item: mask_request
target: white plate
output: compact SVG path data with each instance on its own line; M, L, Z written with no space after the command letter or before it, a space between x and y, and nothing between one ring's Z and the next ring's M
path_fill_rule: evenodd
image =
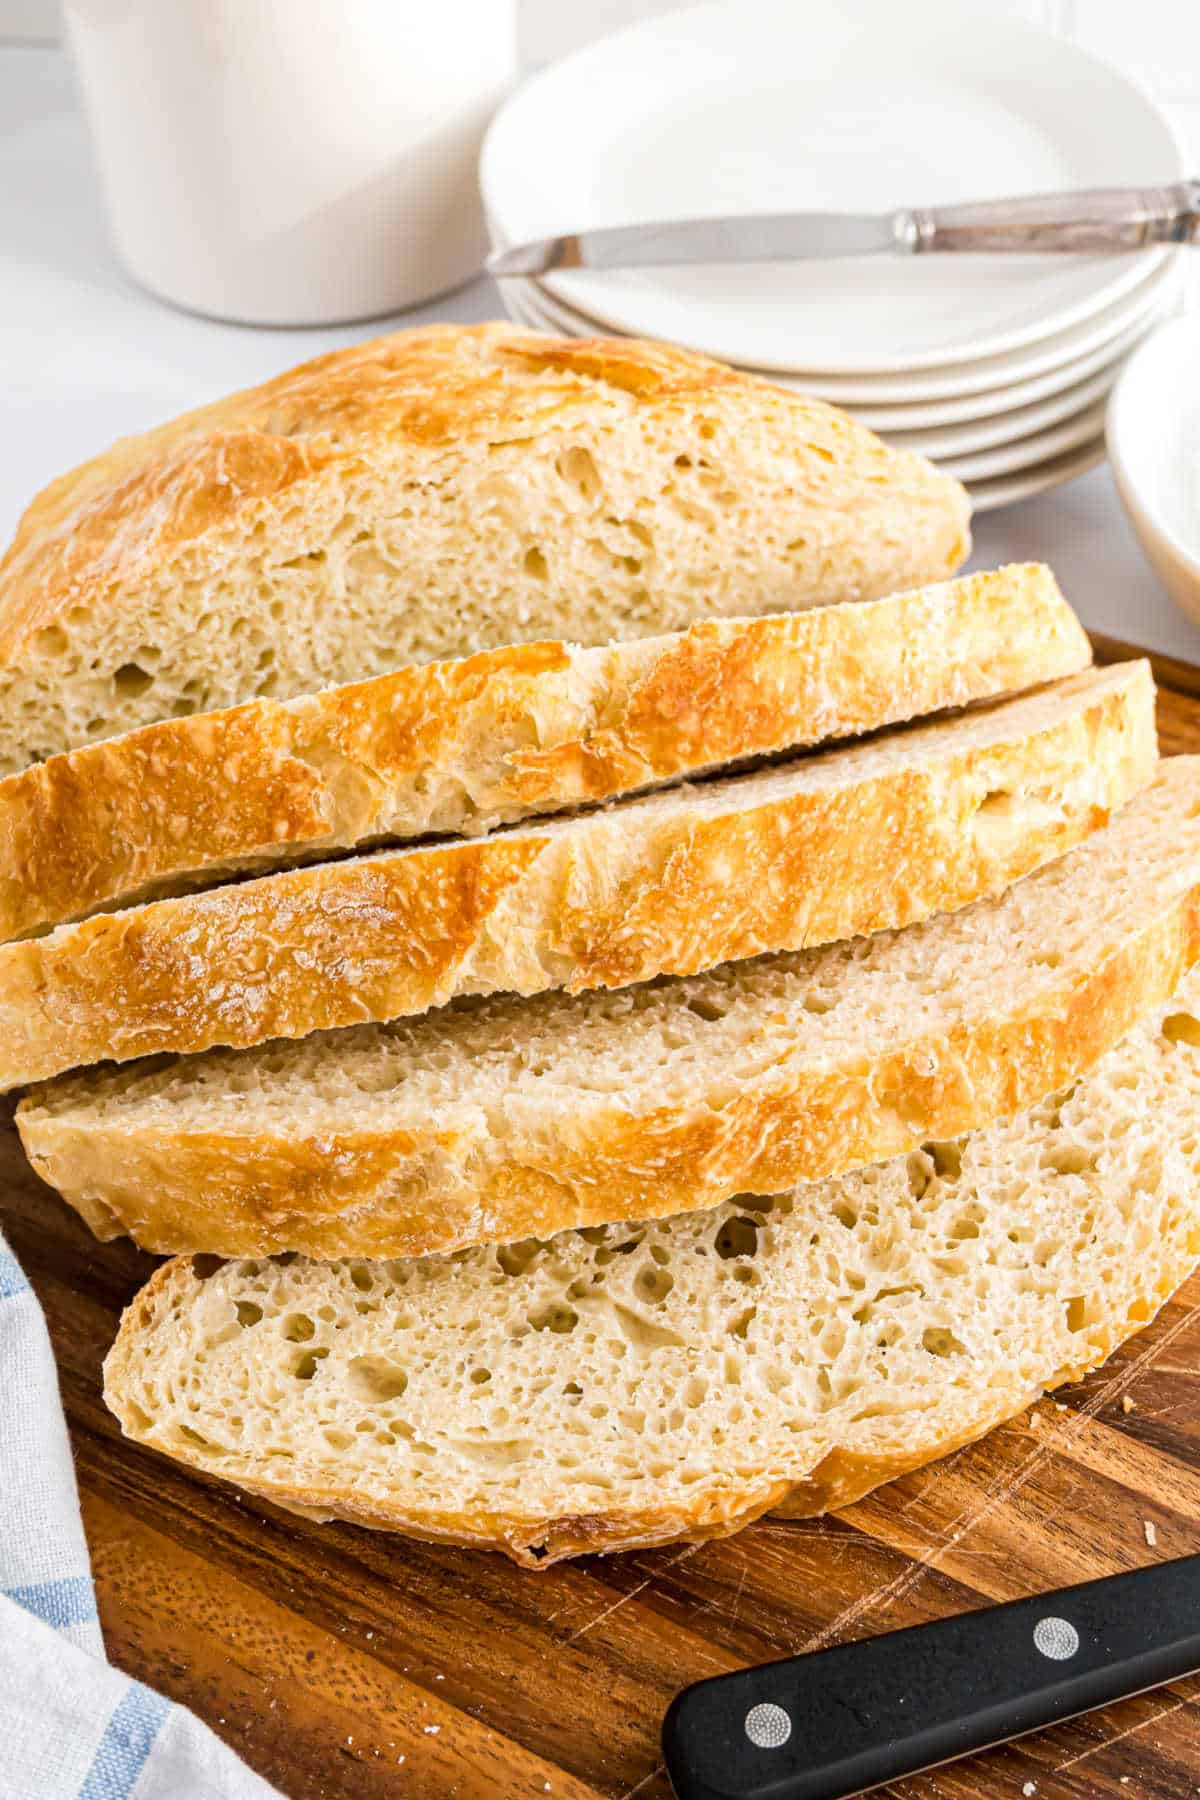
M816 376L773 376L786 387L847 408L873 430L915 430L993 416L1067 389L1086 376L1116 363L1174 302L1177 285L1173 263L1166 263L1114 307L1065 336L1065 352L1057 340L982 363L975 369L939 372L934 376L902 376L898 382L825 382ZM499 284L510 317L536 331L565 331L569 337L591 337L597 324L553 300L536 282L515 280ZM931 385L951 398L925 398ZM892 399L892 405L873 405L881 395ZM979 380L998 383L979 390Z
M1068 364L1099 353L1137 325L1145 326L1149 313L1177 288L1175 252L1157 264L1128 293L1086 320L1031 345L978 360L915 372L881 373L857 379L797 371L770 371L772 378L799 391L846 407L927 405L973 397L1053 374ZM518 305L526 322L538 319L538 328L589 337L611 328L576 311L549 293L544 285L516 277L499 284L506 306ZM502 247L507 241L493 226L493 242Z
M971 484L970 493L974 513L979 513L1022 501L1076 478L1101 463L1105 456L1104 438L1100 437L1049 462L1012 474Z
M958 458L939 459L939 466L967 485L973 483L1037 466L1081 445L1093 442L1103 433L1107 401L1105 397L1057 426L1017 441Z
M1200 319L1194 314L1175 320L1157 332L1131 357L1112 395L1107 424L1107 439L1117 490L1144 551L1175 602L1194 619L1200 620Z
M1173 310L1173 304L1163 303L1127 328L1118 338L1087 355L1033 379L983 393L942 402L884 407L854 407L855 416L874 430L885 431L909 428L924 429L998 417L1051 396L1056 396L1098 370L1112 375L1133 347Z
M992 416L938 429L909 431L887 428L882 433L890 443L918 451L935 460L962 457L1030 438L1106 399L1121 367L1119 360L1103 367L1098 373L1042 401Z
M661 217L798 209L866 210L1070 187L1170 181L1184 172L1180 150L1166 117L1123 74L1067 41L975 4L966 30L961 0L861 0L839 7L815 0L742 0L667 13L596 42L526 82L500 111L487 134L480 165L485 204L510 243L570 229ZM1162 252L1146 251L1123 257L892 258L549 277L553 294L609 328L681 342L747 366L848 375L939 367L1021 348L1110 306L1146 276Z
M972 363L892 377L879 375L857 379L774 373L772 379L838 405L877 404L915 404L977 396L1052 373L1108 346L1158 311L1164 303L1164 294L1174 287L1172 262L1158 266L1137 288L1087 320L1021 349L1002 352Z

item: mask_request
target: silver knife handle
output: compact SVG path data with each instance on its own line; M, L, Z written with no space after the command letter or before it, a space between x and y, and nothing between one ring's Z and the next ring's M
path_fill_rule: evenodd
M1200 241L1200 181L1186 181L1171 185L1145 188L1099 189L911 210L908 244L914 254L929 252L1073 252L1133 250L1154 243L1184 243Z

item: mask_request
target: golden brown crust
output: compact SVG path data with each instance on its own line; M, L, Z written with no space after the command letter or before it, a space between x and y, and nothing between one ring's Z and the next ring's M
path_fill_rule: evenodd
M159 1127L122 1128L118 1112L86 1125L22 1103L16 1117L26 1151L37 1172L77 1207L102 1239L128 1231L143 1248L254 1256L289 1249L319 1257L427 1254L483 1241L505 1242L571 1227L701 1209L740 1192L775 1193L1012 1117L1086 1071L1154 1006L1169 997L1200 954L1200 883L1133 938L1111 948L1082 979L1072 976L1031 1010L1019 1008L905 1044L866 1066L781 1070L718 1101L631 1117L618 1107L565 1128L538 1167L518 1147L491 1143L486 1168L455 1156L455 1143L432 1121L421 1137L399 1132L248 1130L237 1135Z
M901 760L878 770L876 747L819 760L822 770L853 768L858 774L770 793L745 776L693 800L686 793L552 826L315 867L93 919L0 949L0 1086L13 1086L94 1061L249 1044L423 1011L461 994L627 985L665 973L688 974L728 961L900 926L995 892L1076 844L1149 779L1154 767L1153 691L1143 664L1124 675L1102 675L1068 706L1004 726L1019 701L996 709L989 742L972 737L976 721L908 735ZM1016 791L1033 799L995 834L986 800Z
M875 1489L957 1451L1023 1411L1044 1392L1084 1376L1140 1330L1192 1271L1193 1255L1181 1249L1172 1258L1153 1295L1131 1316L1092 1329L1079 1358L1051 1373L1033 1390L1015 1379L1005 1388L992 1389L964 1419L961 1405L943 1415L914 1417L903 1450L887 1457L836 1444L811 1470L782 1477L775 1471L744 1475L738 1488L708 1488L672 1506L662 1502L637 1513L622 1509L585 1515L525 1516L444 1508L416 1513L399 1505L367 1501L344 1489L322 1489L255 1480L252 1457L214 1462L175 1438L165 1441L130 1405L138 1331L152 1329L157 1305L192 1278L186 1257L163 1264L125 1313L104 1369L104 1396L125 1434L208 1476L232 1482L267 1501L325 1522L335 1519L442 1543L499 1551L521 1566L538 1569L577 1555L639 1550L677 1541L702 1542L732 1534L769 1512L795 1520L847 1508Z
M186 549L283 501L298 502L304 491L331 475L344 482L380 456L429 466L436 454L459 455L472 444L513 441L580 412L650 403L662 411L752 390L758 407L796 421L837 419L834 411L679 348L627 339L566 340L491 323L471 328L443 325L395 334L329 353L253 388L191 412L155 430L125 440L46 487L31 503L0 566L0 665L13 661L25 641L75 608L92 608L119 587L142 583ZM928 465L894 452L845 419L868 474L913 466L932 476ZM965 517L948 571L966 554Z
M1044 565L1023 565L876 602L745 620L706 621L671 637L585 653L557 641L520 645L452 662L410 668L286 704L261 700L221 713L166 721L60 756L0 781L0 940L17 938L119 902L190 885L230 868L284 861L378 839L476 828L534 813L593 802L733 761L845 736L1067 675L1089 664L1089 643ZM431 771L450 791L429 798Z
M462 830L604 799L736 760L859 733L1088 668L1088 641L1043 564L1031 563L880 601L756 619L713 619L673 636L592 653L561 643L526 644L386 675L286 704L262 699L221 713L163 721L55 758L0 781L0 940L16 938L119 902L191 886L224 869L280 862L377 839ZM449 790L428 798L431 771Z

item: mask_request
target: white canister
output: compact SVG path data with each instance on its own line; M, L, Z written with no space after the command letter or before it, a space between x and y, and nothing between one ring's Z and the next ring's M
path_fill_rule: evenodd
M136 280L166 299L203 313L254 324L307 325L366 318L414 305L456 286L480 269L486 243L475 169L485 125L515 76L515 0L66 0L65 11L117 249Z

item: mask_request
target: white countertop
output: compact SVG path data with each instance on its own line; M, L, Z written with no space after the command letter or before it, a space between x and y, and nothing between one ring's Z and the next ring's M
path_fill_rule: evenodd
M0 47L0 420L0 542L6 542L24 505L40 485L124 433L136 431L332 347L399 325L446 319L467 322L504 315L495 286L483 279L443 301L393 320L327 330L261 330L222 325L175 311L136 288L118 268L108 248L83 125L65 56L53 49ZM1200 663L1200 629L1179 613L1145 561L1124 519L1106 467L1038 498L978 519L973 567L1040 558L1052 564L1069 599L1090 627Z

